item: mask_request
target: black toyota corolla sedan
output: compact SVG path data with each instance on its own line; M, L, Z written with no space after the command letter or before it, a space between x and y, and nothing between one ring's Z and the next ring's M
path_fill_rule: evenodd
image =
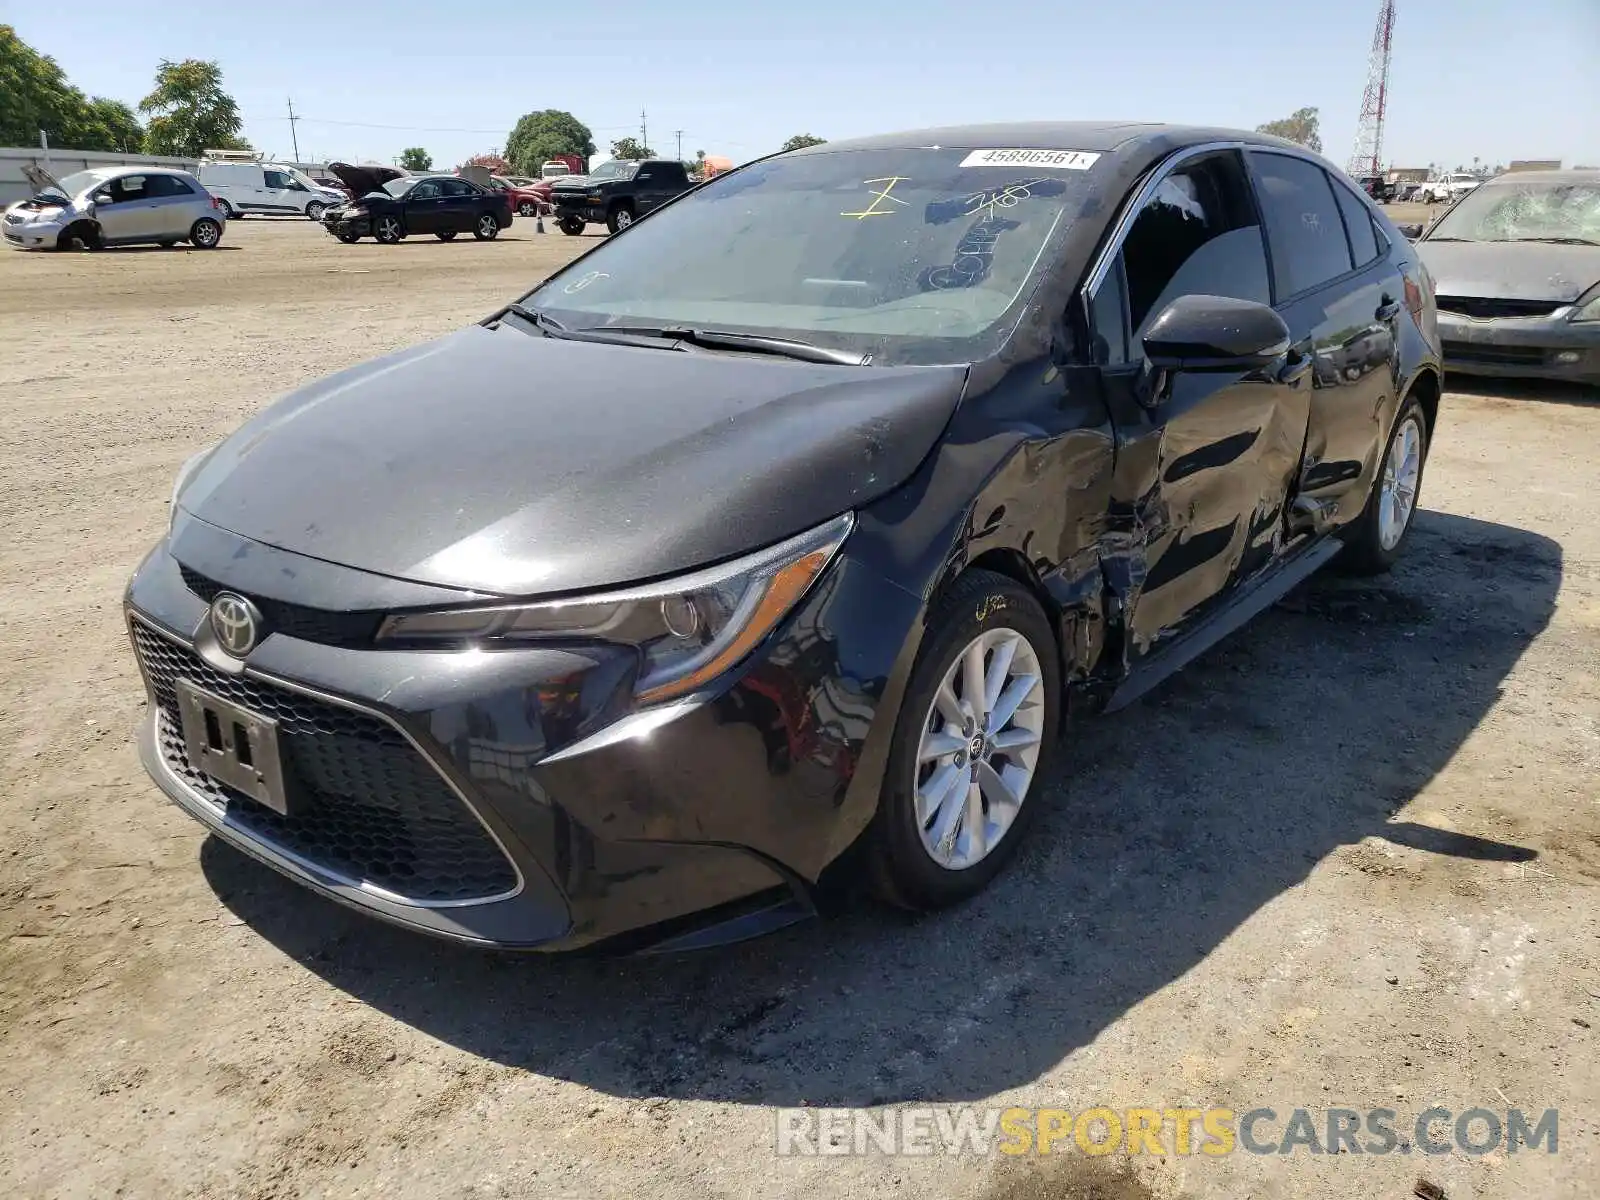
M151 698L141 755L160 788L220 837L318 892L419 930L484 944L555 949L594 943L681 948L744 937L805 915L828 868L869 877L889 900L926 910L974 895L1026 838L1067 707L1121 707L1337 555L1353 570L1386 570L1403 550L1438 413L1441 374L1430 281L1410 245L1338 169L1296 146L1260 135L1148 125L1038 124L926 130L783 153L715 178L614 236L474 327L336 374L280 400L179 471L169 532L134 574L125 601L132 640Z

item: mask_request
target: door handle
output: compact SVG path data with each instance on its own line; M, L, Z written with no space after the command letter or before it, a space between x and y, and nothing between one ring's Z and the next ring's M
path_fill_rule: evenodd
M1311 372L1313 367L1313 356L1302 347L1293 347L1287 353L1285 363L1277 372L1276 382L1285 386L1295 386Z
M1375 313L1375 319L1382 321L1388 321L1397 316L1400 309L1400 303L1387 295L1385 295Z

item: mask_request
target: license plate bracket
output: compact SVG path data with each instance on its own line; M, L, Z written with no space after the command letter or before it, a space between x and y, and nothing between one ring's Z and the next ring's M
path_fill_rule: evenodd
M284 777L277 722L179 679L174 682L183 736L191 765L216 781L285 816L290 815L290 803Z

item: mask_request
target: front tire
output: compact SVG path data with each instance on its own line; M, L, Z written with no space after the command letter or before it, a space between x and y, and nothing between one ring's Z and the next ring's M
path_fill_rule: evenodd
M56 244L58 250L69 251L79 244L86 250L97 250L103 246L98 228L90 222L81 221L70 226L59 235Z
M1061 697L1059 656L1050 621L1033 594L1010 578L978 569L961 576L936 603L902 705L890 751L884 788L869 836L873 875L880 896L912 910L934 909L964 900L979 892L998 874L1026 834L1059 732Z
M306 217L311 220L316 222L320 222L325 211L325 205L319 202L314 201L307 205L305 212Z
M390 245L398 244L404 236L404 229L398 217L391 215L384 215L376 219L373 226L375 239L381 244Z
M1398 560L1414 520L1427 455L1429 431L1426 416L1414 394L1408 396L1394 422L1379 471L1365 508L1344 534L1346 546L1339 560L1340 567L1352 574L1371 575L1386 573Z
M189 240L194 247L205 250L214 249L219 245L222 232L221 223L210 218L201 218L195 222L190 231Z
M482 213L477 217L473 230L473 236L480 241L490 241L495 239L499 232L499 224L493 213Z

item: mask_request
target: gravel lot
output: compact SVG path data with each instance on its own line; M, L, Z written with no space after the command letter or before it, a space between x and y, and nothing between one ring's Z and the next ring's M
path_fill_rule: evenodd
M1600 452L1600 396L1533 388L1454 390L1447 398L1409 557L1388 580L1317 580L1129 711L1075 727L1032 843L996 889L964 909L917 921L867 907L756 943L694 958L606 961L489 956L416 939L336 909L207 839L144 779L129 735L144 701L118 610L122 583L163 526L171 476L182 459L297 383L475 320L587 244L519 222L500 242L341 247L308 223L251 221L231 225L222 250L0 256L0 520L0 640L0 1195L19 1196L666 1197L1407 1197L1423 1175L1452 1198L1591 1195L1600 1170ZM1091 1106L1392 1107L1405 1122L1425 1107L1560 1110L1558 1154L1150 1156L1108 1166L1072 1152L1019 1159L774 1158L772 1106L894 1102Z

